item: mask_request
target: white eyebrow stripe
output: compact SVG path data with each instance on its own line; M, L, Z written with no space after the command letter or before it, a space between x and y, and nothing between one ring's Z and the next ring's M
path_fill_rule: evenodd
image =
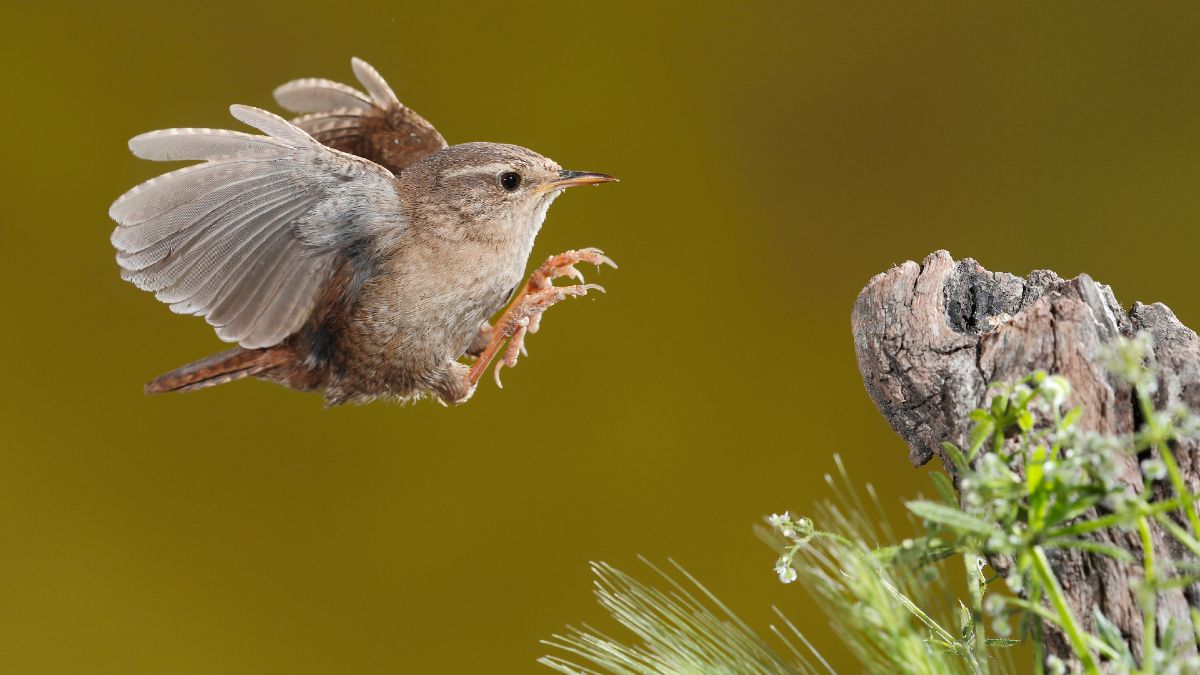
M449 172L443 175L444 178L452 178L468 174L485 173L497 173L503 170L511 170L512 168L509 164L498 162L483 165L467 167Z

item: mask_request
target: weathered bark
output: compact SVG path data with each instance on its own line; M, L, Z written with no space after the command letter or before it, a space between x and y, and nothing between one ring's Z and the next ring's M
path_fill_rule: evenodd
M919 467L936 455L953 471L940 446L944 440L964 446L970 426L969 412L984 405L988 383L1014 380L1039 369L1065 376L1073 384L1069 405L1082 405L1081 427L1109 434L1129 434L1139 420L1134 391L1110 376L1096 358L1098 347L1118 336L1145 331L1154 336L1154 357L1160 372L1155 402L1160 406L1182 403L1200 412L1200 340L1163 305L1135 305L1126 313L1109 288L1084 275L1066 281L1049 271L1035 271L1023 279L1010 274L989 272L972 259L955 262L946 251L937 251L919 265L910 261L872 278L853 306L852 325L857 360L866 388L887 421L908 444L910 462ZM1130 578L1143 576L1140 565L1075 551L1056 552L1051 561L1076 615L1092 630L1093 607L1097 607L1122 631L1136 657L1141 658L1142 615ZM1159 632L1173 619L1178 637L1189 640L1193 634L1189 606L1198 606L1200 588L1161 591L1156 602ZM1193 492L1200 486L1200 442L1188 441L1175 448L1181 469ZM1136 534L1112 530L1096 533L1097 540L1125 548L1140 562L1142 553ZM1138 457L1128 456L1119 467L1119 479L1140 493L1142 486ZM1177 560L1188 556L1166 532L1155 529L1156 549ZM1048 652L1066 658L1070 651L1060 633L1048 632ZM1154 484L1164 496L1170 494L1169 484Z

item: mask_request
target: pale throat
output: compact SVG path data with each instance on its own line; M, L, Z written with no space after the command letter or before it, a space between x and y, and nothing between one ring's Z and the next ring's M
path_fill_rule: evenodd
M518 241L520 265L523 269L532 251L533 244L543 224L550 205L563 190L556 190L547 193L531 214L529 223L523 228L525 232L518 234Z

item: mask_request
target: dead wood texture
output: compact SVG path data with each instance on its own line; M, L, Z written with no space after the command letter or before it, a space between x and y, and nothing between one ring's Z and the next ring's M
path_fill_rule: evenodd
M1133 390L1110 376L1096 358L1097 347L1118 336L1150 332L1160 377L1155 399L1159 407L1181 402L1200 412L1200 340L1164 304L1136 304L1126 312L1116 300L1111 289L1084 275L1065 281L1052 271L1036 270L1024 278L987 270L970 258L955 262L946 251L936 251L919 264L910 261L874 277L858 296L851 318L858 365L867 390L886 420L908 444L910 461L917 467L942 454L942 441L965 445L970 411L984 404L988 383L1014 380L1039 369L1065 376L1073 384L1069 405L1082 405L1081 427L1109 434L1128 434L1139 421ZM1092 609L1097 606L1122 631L1135 655L1140 659L1142 626L1141 615L1131 578L1143 576L1139 565L1075 551L1056 552L1051 561L1076 614L1093 632ZM1177 637L1193 636L1189 606L1197 606L1200 589L1194 586L1159 593L1156 622L1160 632L1174 619ZM1186 441L1175 448L1180 467L1192 491L1200 487L1200 443ZM1141 550L1136 534L1113 530L1097 533L1097 540L1125 548L1141 561ZM1137 457L1129 456L1120 467L1120 479L1140 492L1142 483ZM1165 531L1155 530L1156 549L1177 560L1188 556ZM1066 658L1070 651L1061 635L1048 632L1048 652ZM1166 495L1170 487L1155 485Z

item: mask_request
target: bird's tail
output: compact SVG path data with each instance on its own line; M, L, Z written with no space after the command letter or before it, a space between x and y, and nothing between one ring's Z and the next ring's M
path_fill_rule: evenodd
M261 373L280 364L279 354L273 349L245 349L237 347L179 367L156 378L145 385L145 393L150 394L193 390L217 385Z

